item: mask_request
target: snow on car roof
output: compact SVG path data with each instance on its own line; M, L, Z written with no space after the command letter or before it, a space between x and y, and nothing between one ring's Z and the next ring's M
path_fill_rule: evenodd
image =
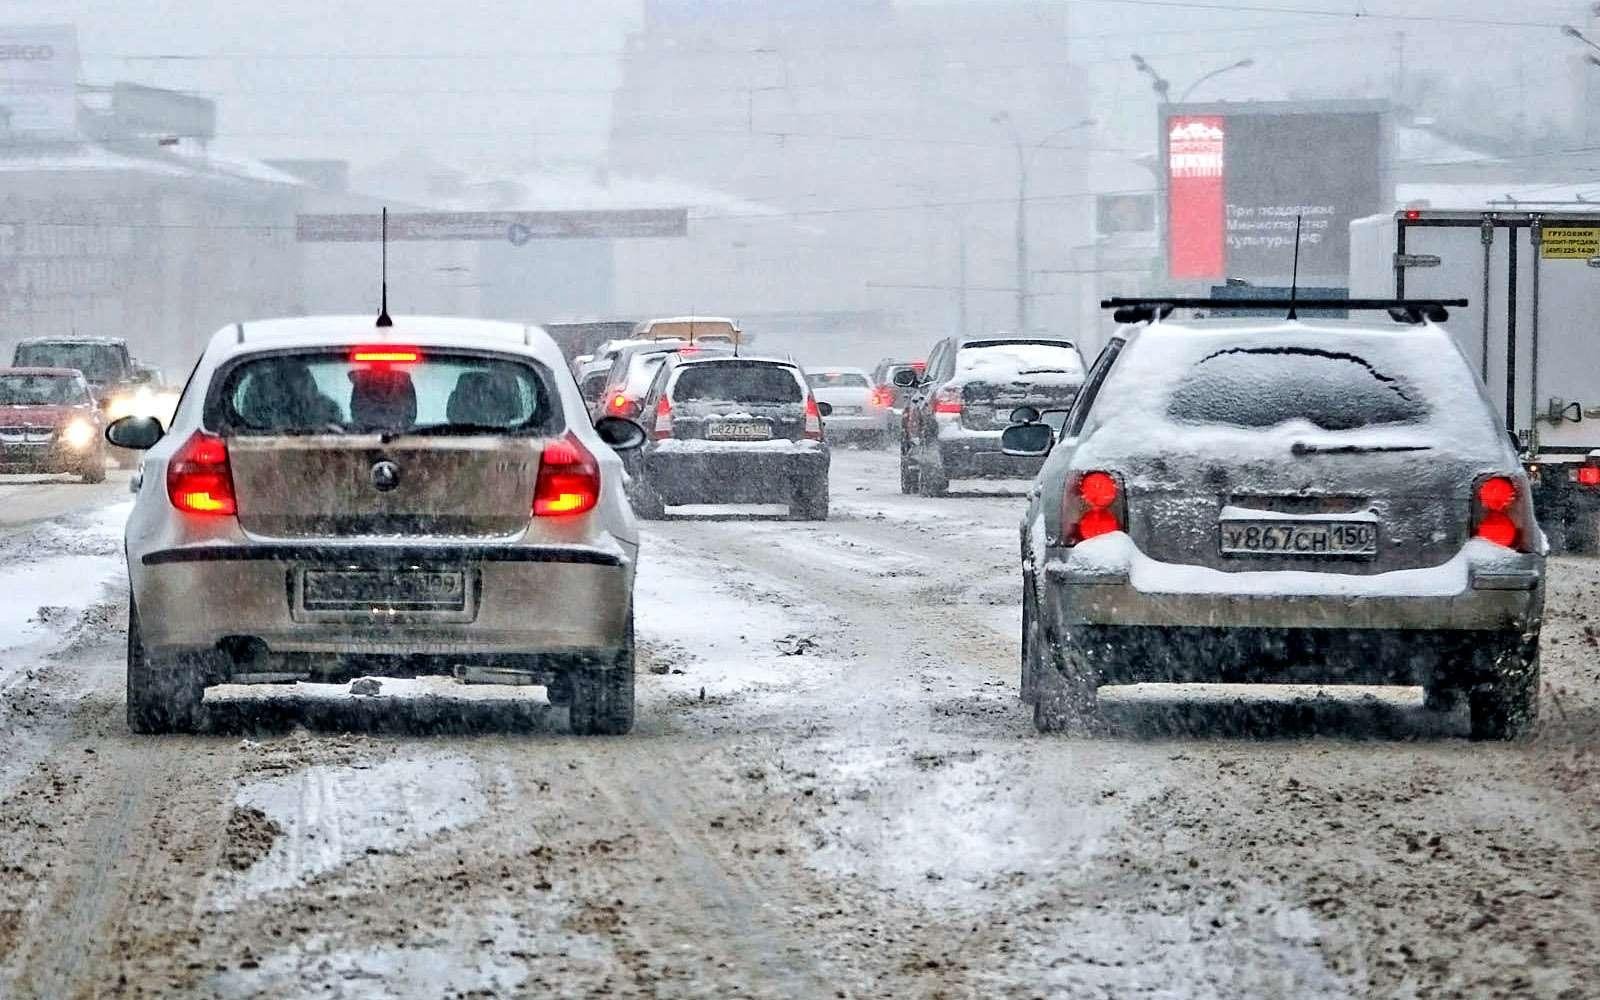
M485 347L533 356L553 368L565 368L565 360L556 345L540 326L499 321L437 316L393 316L393 327L377 328L372 314L334 316L312 316L248 321L222 328L213 336L209 350L227 356L249 353L254 350L368 344L392 344L423 347Z
M126 344L126 339L121 337L71 334L72 335L41 336L29 337L18 341L18 345L28 345L64 343L81 343L114 346Z

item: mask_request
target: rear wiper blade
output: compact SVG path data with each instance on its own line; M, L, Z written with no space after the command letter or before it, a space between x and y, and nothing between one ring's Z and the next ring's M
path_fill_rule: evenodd
M403 430L395 430L387 431L382 434L382 440L387 443L399 437L416 436L466 436L492 434L507 434L513 429L502 425L494 425L464 422L447 422L443 423L423 425Z
M1432 446L1424 445L1320 445L1298 441L1292 445L1291 452L1297 456L1316 454L1363 454L1376 453L1419 452L1432 450Z

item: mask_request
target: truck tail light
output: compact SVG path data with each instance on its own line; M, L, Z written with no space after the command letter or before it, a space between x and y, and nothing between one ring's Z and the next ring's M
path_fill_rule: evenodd
M961 415L963 408L963 401L960 387L948 386L941 389L935 394L932 404L933 413L937 415Z
M1116 474L1103 471L1090 471L1078 474L1063 495L1061 516L1063 541L1068 546L1097 537L1126 529L1126 508L1124 491L1121 480Z
M894 403L895 394L892 387L884 385L879 385L872 390L870 400L872 406L880 408L891 408Z
M670 399L664 395L657 402L652 430L652 435L655 440L671 439L674 435L672 405Z
M1528 534L1525 524L1527 505L1517 484L1513 479L1502 476L1492 476L1478 481L1474 497L1474 537L1483 539L1499 546L1520 551L1527 551Z
M1585 464L1573 466L1570 474L1572 481L1581 486L1591 488L1600 487L1600 464L1585 463Z
M542 453L533 506L534 516L569 516L587 513L597 505L601 489L601 483L598 465L592 454L570 433L545 445Z
M179 448L168 464L166 482L170 501L176 509L188 513L207 515L236 515L237 505L226 443L223 438L198 430Z
M811 440L821 440L823 436L823 425L819 406L814 396L808 394L806 398L805 409L804 438Z

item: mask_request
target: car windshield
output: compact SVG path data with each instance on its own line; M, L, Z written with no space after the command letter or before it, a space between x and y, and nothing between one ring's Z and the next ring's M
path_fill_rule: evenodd
M68 376L36 374L0 374L0 405L10 406L51 405L75 405L87 401L87 394L82 384L76 379Z
M1237 348L1216 352L1195 364L1172 394L1168 413L1174 421L1193 424L1225 424L1246 427L1271 427L1300 419L1325 430L1340 431L1385 424L1415 424L1428 419L1430 409L1418 390L1401 371L1389 372L1352 353L1301 348Z
M220 411L225 425L238 434L400 433L413 430L530 433L548 428L559 419L543 375L528 363L500 358L428 350L400 352L405 360L368 360L360 349L348 352L288 353L250 359L233 366L220 386ZM370 353L380 359L390 357L384 350Z
M871 384L868 378L864 375L856 373L832 373L812 372L807 375L808 382L814 388L870 388Z
M687 365L678 371L671 392L672 398L679 402L724 402L782 404L803 402L804 391L793 369L774 364L755 362L721 361L707 364Z
M19 345L15 354L15 363L19 366L65 368L79 370L90 382L105 383L120 380L128 374L122 352L112 345L81 342L37 342Z

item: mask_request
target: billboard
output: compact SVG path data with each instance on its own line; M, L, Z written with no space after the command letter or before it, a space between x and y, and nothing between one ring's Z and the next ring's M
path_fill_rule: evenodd
M1387 109L1382 103L1355 102L1326 105L1285 102L1167 107L1161 117L1166 206L1168 276L1178 280L1215 281L1230 277L1254 281L1286 277L1291 272L1297 216L1301 221L1300 273L1342 280L1348 271L1348 223L1357 218L1389 209L1392 198L1386 193Z
M0 119L6 120L12 133L72 133L77 127L77 88L79 65L76 30L70 26L39 26L35 27L0 27Z

